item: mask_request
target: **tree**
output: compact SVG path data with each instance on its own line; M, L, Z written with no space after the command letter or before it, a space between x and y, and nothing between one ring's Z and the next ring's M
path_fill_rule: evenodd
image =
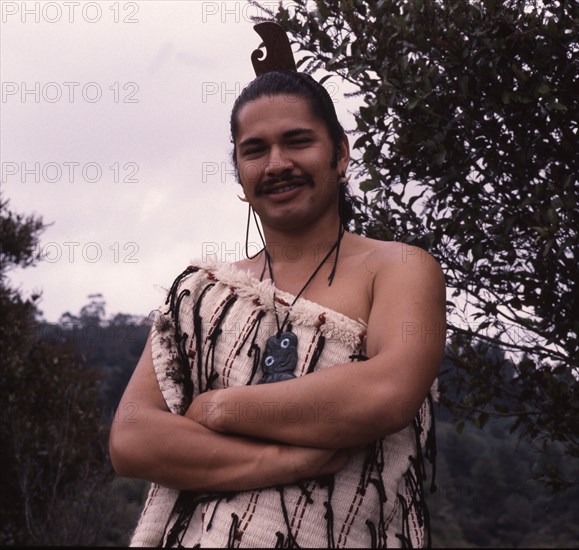
M97 540L110 512L110 494L106 481L111 479L113 473L107 454L107 433L101 421L102 413L99 401L99 373L88 371L69 345L50 343L39 329L38 295L26 298L8 283L7 272L16 266L27 267L34 264L39 237L45 225L40 218L16 214L8 208L8 200L0 200L0 343L2 351L2 367L0 371L0 400L4 406L0 420L0 470L2 490L0 494L1 544L89 545Z
M21 358L26 347L26 338L35 322L36 296L30 299L25 299L15 290L10 287L7 281L7 272L16 265L27 266L33 263L36 244L43 227L42 221L31 216L27 217L14 213L8 209L8 201L0 198L0 306L2 313L0 317L0 348L2 352L2 367L0 371L0 392L5 408L11 408L17 388L14 373L21 369ZM22 496L14 481L14 466L11 448L10 430L7 422L3 419L0 423L0 467L4 478L2 481L3 489L0 495L0 506L4 523L1 535L1 542L5 544L21 540L22 530Z
M482 427L491 415L513 419L512 427L543 451L558 451L579 459L579 319L579 271L577 266L579 135L579 8L576 2L507 0L336 0L316 1L296 0L269 13L290 33L301 54L297 68L310 72L323 69L352 84L362 104L356 113L355 168L364 197L358 200L355 229L377 239L402 241L425 248L439 260L447 277L450 367L442 378L462 390L457 398L445 400L457 413ZM568 483L547 467L537 468L537 475L558 489ZM482 344L505 351L515 370L506 374L505 357L480 352Z
M45 340L67 343L73 347L77 357L82 357L86 369L100 373L100 397L106 417L105 421L109 426L117 406L142 352L152 324L152 318L118 313L108 319L105 315L106 305L104 297L99 292L88 296L89 302L81 308L78 315L67 312L62 314L57 324L41 323L40 327L45 335Z

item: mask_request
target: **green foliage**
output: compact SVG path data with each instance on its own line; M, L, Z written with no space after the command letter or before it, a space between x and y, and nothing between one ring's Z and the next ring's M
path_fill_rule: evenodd
M25 369L23 358L27 349L27 336L34 325L36 310L34 300L24 298L7 284L7 270L19 265L30 265L34 260L34 249L43 226L41 219L25 218L9 210L8 201L0 198L0 306L2 313L0 317L0 348L2 352L2 368L0 372L0 396L2 400L4 413L0 421L0 465L3 489L0 493L0 507L3 519L3 527L0 533L0 540L3 544L23 541L22 536L24 530L23 499L15 474L15 462L13 451L11 422L7 420L19 387L17 375Z
M533 470L537 468L538 455L530 445L518 442L510 435L509 422L504 419L490 420L484 433L469 424L460 436L447 418L443 418L437 425L438 450L436 479L437 491L427 498L431 515L433 547L450 548L574 548L579 540L579 514L576 504L579 493L579 487L575 487L562 494L556 494L534 479ZM569 460L560 460L558 465L566 477L578 476L578 465ZM442 412L445 407L439 406L438 413Z
M114 505L113 471L108 456L108 431L111 415L103 405L101 380L108 374L105 369L90 369L70 334L56 338L48 338L36 304L37 295L27 299L8 284L6 272L15 266L26 267L34 264L38 240L44 226L42 219L16 214L9 209L7 201L0 200L0 308L0 344L2 351L2 367L0 371L0 399L3 404L3 413L0 418L0 470L2 490L0 494L0 545L85 545L98 544L120 515ZM80 325L85 328L100 310L91 303L81 312ZM121 499L119 506L127 504L126 499ZM117 544L126 544L129 540L120 540Z
M21 504L24 517L15 518L23 529L15 543L67 545L96 540L102 525L100 521L105 510L100 510L99 522L89 517L103 505L95 497L95 492L113 476L108 463L106 445L106 433L102 426L98 394L98 373L87 372L74 356L73 350L39 341L33 341L18 366L5 375L6 386L2 387L3 398L7 398L1 433L9 444L5 449L5 458L13 475L5 481L14 496Z
M321 69L337 74L354 86L361 105L355 116L357 126L353 149L359 153L355 168L364 196L357 204L356 229L372 237L411 243L427 249L438 259L447 277L451 367L447 374L468 389L468 398L456 402L455 411L482 427L491 416L503 416L546 453L552 445L579 459L579 347L577 237L579 226L578 190L579 158L579 11L575 2L556 1L432 0L331 0L314 3L297 0L270 14L292 34L300 52L299 69L310 72ZM504 359L480 352L482 343L509 352L509 368ZM558 489L578 480L562 480L551 469L542 478Z
M150 319L146 317L117 314L110 318L105 315L106 305L102 294L93 294L89 297L89 303L82 307L78 315L67 312L62 315L57 324L40 323L38 329L45 341L67 343L74 346L75 353L82 358L86 367L92 371L98 371L101 377L100 394L108 423L112 418L125 388L143 350L151 325Z
M91 540L91 527L87 521L79 522L81 511L88 513L91 502L91 491L103 481L110 469L103 468L105 453L104 442L95 390L98 376L85 373L69 348L47 344L36 338L37 317L36 296L28 299L9 286L6 275L8 270L17 266L26 267L33 264L39 236L44 226L41 219L16 214L8 208L8 201L0 200L0 304L2 308L0 319L0 341L2 352L2 368L0 372L0 399L3 404L3 414L0 420L0 465L2 480L0 508L3 519L0 541L4 544L68 544ZM63 514L66 508L76 505L76 514Z
M10 269L17 266L24 267L30 266L37 260L36 253L39 235L43 231L44 227L42 220L33 216L26 216L14 212L8 208L9 201L0 197L0 233L1 237L0 258L0 280L4 287L5 283L6 272Z

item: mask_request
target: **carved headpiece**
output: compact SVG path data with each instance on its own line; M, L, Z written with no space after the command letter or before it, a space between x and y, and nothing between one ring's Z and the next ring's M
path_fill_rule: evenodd
M289 40L285 31L279 24L269 21L257 23L253 28L261 37L267 53L265 59L263 59L263 50L258 48L252 52L251 59L256 75L259 76L270 71L284 69L296 71L297 70Z

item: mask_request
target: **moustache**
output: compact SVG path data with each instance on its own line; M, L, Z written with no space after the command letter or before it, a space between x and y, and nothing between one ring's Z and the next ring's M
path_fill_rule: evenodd
M300 174L282 173L280 176L272 177L265 180L259 183L256 189L256 195L260 195L263 194L264 190L273 185L280 183L292 184L295 183L302 183L311 187L314 187L314 178L309 174Z

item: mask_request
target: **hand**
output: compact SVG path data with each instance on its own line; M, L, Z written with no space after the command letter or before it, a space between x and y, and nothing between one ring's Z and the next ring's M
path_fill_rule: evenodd
M270 445L267 455L269 464L263 464L264 470L275 463L276 476L271 481L273 485L294 483L300 481L336 473L344 468L353 455L366 447L362 446L354 448L330 449L293 445L270 441ZM197 395L186 412L185 416L214 431L220 431L220 416L224 409L221 392L226 390L213 390Z
M214 431L220 431L218 428L222 408L217 400L217 395L220 390L210 390L197 396L192 402L184 416L199 423L205 427Z
M290 477L292 478L290 482L295 482L303 480L336 473L346 466L352 456L359 449L325 449L287 445L280 445L280 452L279 463L289 470Z

